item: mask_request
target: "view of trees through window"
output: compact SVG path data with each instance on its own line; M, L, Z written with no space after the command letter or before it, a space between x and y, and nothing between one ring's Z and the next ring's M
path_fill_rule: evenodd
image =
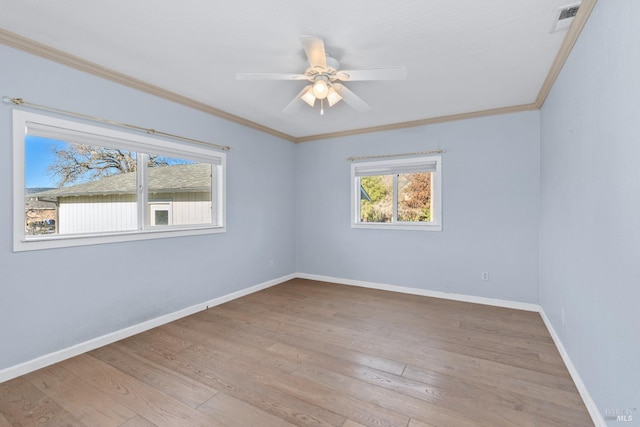
M432 174L428 172L391 175L378 175L361 177L360 184L368 196L360 199L360 221L365 222L390 223L393 219L394 190L397 191L397 221L402 222L431 222L431 182Z
M62 186L96 179L120 173L135 172L137 167L136 153L129 150L115 149L86 144L66 143L58 140L59 144L49 146L54 156L48 167L49 173L56 178L58 186ZM150 156L147 163L148 167L165 166L176 163L177 159L170 163L170 159L159 156Z

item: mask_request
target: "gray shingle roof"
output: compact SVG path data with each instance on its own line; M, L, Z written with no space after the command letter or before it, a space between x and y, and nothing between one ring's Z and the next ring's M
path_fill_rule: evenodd
M166 166L148 168L149 192L192 192L211 191L211 165L207 163L198 163L194 164ZM131 194L136 192L136 172L113 175L97 180L67 187L63 187L31 194L28 196L41 199L55 199L60 197L73 196L120 194Z

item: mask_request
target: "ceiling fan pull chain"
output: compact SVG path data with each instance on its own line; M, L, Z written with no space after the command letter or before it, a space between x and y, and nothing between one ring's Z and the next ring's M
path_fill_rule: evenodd
M323 102L324 104L324 99L321 99L321 104L320 115L324 115L324 110L323 106L324 108Z

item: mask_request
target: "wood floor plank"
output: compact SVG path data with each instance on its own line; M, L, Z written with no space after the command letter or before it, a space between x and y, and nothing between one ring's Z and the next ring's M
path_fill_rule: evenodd
M246 390L239 398L295 424L314 425L326 424L341 425L344 421L344 414L331 407L306 399L301 392L291 393L286 389L271 386L274 381L279 383L293 380L290 372L299 367L298 362L289 362L260 355L247 353L241 361L235 351L214 350L207 346L195 346L183 351L187 359L198 363L219 378L225 378L236 385L236 378L243 375L251 380L245 384ZM276 407L264 404L268 395L280 395L278 402L283 402ZM247 398L247 394L259 396L259 400ZM306 389L311 388L312 384L308 384L300 387Z
M266 357L261 354L246 352L244 360L238 360L238 354L233 349L223 348L215 350L207 346L196 345L182 351L191 360L198 360L205 365L209 363L221 363L234 372L242 372L267 388L278 390L300 398L321 408L358 421L376 425L391 426L406 426L408 419L397 413L381 410L375 405L355 399L336 390L318 386L313 380L306 380L290 374L293 370L300 368L300 363L296 361L288 361L281 358L277 359Z
M272 427L289 427L294 425L278 417L272 415L239 399L233 397L224 393L220 393L199 407L198 410L208 415L213 419L223 425L228 426L249 426Z
M34 386L60 404L66 410L88 426L119 426L135 416L134 412L98 390L82 379L74 375L65 369L58 366L51 366L26 375L25 379Z
M161 351L151 345L135 345L135 352L141 356L201 382L247 402L296 425L326 427L342 425L344 421L343 417L300 399L296 396L274 390L257 383L251 377L241 370L229 369L228 366L235 366L233 361L215 360L201 355L194 357L187 355L179 355ZM122 347L130 346L132 342L122 342L113 344Z
M327 353L345 360L393 373L401 374L406 365L397 361L377 356L373 354L350 350L346 347L324 342L320 342L307 339L302 335L281 334L256 327L246 327L240 322L228 319L211 312L207 318L189 319L188 326L195 329L203 328L196 323L201 319L216 330L209 332L213 335L221 333L234 339L240 339L252 345L257 345L264 349L269 349L274 343L284 343L301 346L307 349L323 353Z
M511 336L507 338L499 334L482 332L477 330L469 331L460 328L462 316L448 317L443 321L444 313L437 313L430 319L406 316L400 320L384 318L383 316L373 316L369 313L358 313L351 311L338 311L333 317L346 325L365 323L375 326L385 326L392 329L391 334L411 337L415 338L419 337L428 338L433 337L445 340L452 339L484 342L498 344L505 344L526 350L539 352L541 348L557 350L552 342L542 343L538 340L533 340ZM533 317L533 320L544 326L542 319Z
M362 339L351 344L349 348L364 352L372 352L381 356L403 362L407 364L427 369L436 368L455 376L481 376L486 378L490 381L494 381L496 376L501 376L520 379L543 385L555 385L563 389L572 388L573 384L568 373L554 368L554 372L550 373L511 365L497 361L474 357L473 355L461 354L454 351L448 351L431 348L427 346L411 346L399 340L378 340Z
M339 387L332 388L321 385L308 378L288 375L279 377L260 377L259 381L264 385L277 390L283 391L292 395L296 395L309 402L337 413L347 418L368 426L399 427L405 427L408 423L408 417L393 410L379 406L373 403L361 400L350 395Z
M575 401L570 401L565 405L555 402L546 401L546 396L537 398L505 390L498 386L477 385L472 381L462 381L439 375L432 384L369 369L362 369L359 376L362 380L375 384L380 384L384 387L406 395L431 402L438 406L456 411L462 408L478 406L483 409L474 409L474 415L488 421L494 414L499 413L504 417L511 416L511 420L517 420L521 422L525 417L520 417L519 413L530 415L529 420L535 425L534 420L543 419L558 421L568 418L578 421L582 420L581 414L585 414L583 406L576 410Z
M458 383L451 387L446 387L436 381L432 384L412 382L401 376L356 364L351 364L324 354L308 351L301 348L278 343L269 350L283 357L294 358L303 362L303 366L320 370L333 371L323 376L330 376L336 374L347 376L359 381L394 392L391 397L384 397L385 405L391 405L392 398L398 398L404 406L408 401L407 396L411 396L423 401L421 402L413 400L414 409L403 407L397 409L409 416L414 416L418 413L423 415L428 413L430 418L446 425L468 426L477 425L478 422L458 414L463 407L456 395L461 390L466 390L466 384ZM477 399L483 395L477 393L469 398ZM359 385L358 388L367 389ZM340 383L334 379L334 383Z
M93 351L89 354L121 371L191 407L196 408L213 397L219 391L208 386L148 361L143 361L138 357L112 346L106 346Z
M404 343L408 346L419 347L427 347L431 349L440 350L444 351L500 363L516 367L519 367L555 375L563 376L567 374L565 367L556 361L550 362L543 361L540 357L538 352L519 348L515 346L511 346L508 342L499 343L491 343L451 338L441 339L437 337L421 337L420 335L412 337L408 330L398 334L394 333L391 334L390 338Z
M155 346L163 349L163 350L176 352L188 347L194 345L194 342L181 337L170 334L167 333L163 327L155 328L121 341L135 345L140 340L145 340L148 342L153 342Z
M419 420L414 418L412 418L409 423L408 427L438 427L438 424L428 423Z
M381 336L388 336L392 329L388 324L375 323L362 321L360 322L351 322L347 323L341 320L339 316L340 312L334 310L331 316L314 313L299 309L298 306L291 307L273 306L260 301L245 304L242 308L271 315L277 315L281 320L289 319L293 319L302 321L308 324L313 324L326 325L328 328L332 326L341 329L349 329L356 332L361 332Z
M68 412L52 398L43 393L31 384L24 377L20 377L1 384L0 385L0 412L13 426L85 426L82 422Z
M331 385L336 386L348 395L358 400L387 408L410 417L422 417L437 418L440 414L445 413L450 417L463 418L455 415L455 410L464 415L472 413L482 422L475 424L497 427L508 427L517 423L521 426L536 426L535 417L507 407L503 407L484 401L481 405L463 389L450 392L440 387L429 386L415 382L411 383L401 377L391 379L391 376L375 375L370 371L358 379L348 377L330 370L305 365L292 374L310 381L314 380L319 384L325 386Z
M177 401L115 368L89 355L83 355L61 362L62 367L79 376L83 377L95 387L125 406L152 422L159 425L169 425L182 427L207 426L216 426L216 424L193 409Z
M485 398L495 395L502 396L509 396L520 408L522 399L540 400L545 401L550 394L554 395L553 403L568 409L583 409L583 403L576 390L568 391L549 385L542 385L529 381L518 379L501 377L496 375L469 375L465 376L449 375L435 365L430 369L419 368L409 364L402 376L411 379L429 384L443 382L454 387L469 387L478 389L485 393ZM509 397L497 397L496 400L507 401Z
M178 320L0 385L0 425L95 426L148 427L153 426L244 426L249 425L335 427L389 426L408 427L591 426L592 421L539 313L299 279L295 279Z
M156 424L152 423L144 418L144 417L138 415L133 418L122 424L120 427L158 427Z
M551 343L552 340L548 333L541 328L540 325L515 325L497 321L491 320L474 319L471 321L462 321L460 325L460 329L466 329L472 331L479 331L490 334L496 334L502 337L517 338L533 340L537 340L542 342Z
M328 342L336 345L345 346L349 344L355 337L359 336L358 332L342 327L335 327L308 321L293 316L281 315L273 313L260 313L259 319L266 322L269 321L277 325L275 331L282 334L289 334L301 336L321 342ZM222 307L218 312L236 319L242 320L243 314L236 311L228 311L226 307ZM255 314L245 314L244 316L253 315Z
M13 424L9 422L9 421L5 416L0 413L0 427L13 427Z

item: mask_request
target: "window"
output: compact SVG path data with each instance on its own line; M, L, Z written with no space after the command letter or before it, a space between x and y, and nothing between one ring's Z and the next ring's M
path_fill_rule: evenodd
M14 109L14 247L16 251L221 232L225 231L224 215L226 155L213 149L104 128L21 111Z
M351 168L352 190L352 227L360 228L401 229L441 231L441 156L431 156L408 159L353 163Z
M172 208L170 202L159 202L155 201L149 203L149 221L151 226L166 225L172 224Z

